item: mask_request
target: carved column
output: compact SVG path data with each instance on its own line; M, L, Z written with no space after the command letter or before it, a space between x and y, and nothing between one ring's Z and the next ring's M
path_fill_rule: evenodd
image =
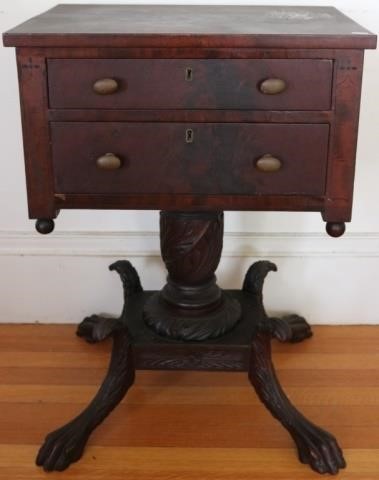
M220 289L216 283L215 271L220 261L223 241L223 212L173 212L163 211L160 215L160 233L162 257L168 271L167 283L161 291L151 297L145 306L144 315L146 323L161 335L177 339L190 340L202 340L219 336L231 329L239 320L241 312L239 303Z

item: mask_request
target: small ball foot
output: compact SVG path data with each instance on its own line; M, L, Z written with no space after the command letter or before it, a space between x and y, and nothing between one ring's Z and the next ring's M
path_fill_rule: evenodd
M291 314L293 315L288 315L281 318L269 318L270 328L272 336L281 342L297 343L311 337L313 334L310 326L304 318L295 314Z
M50 219L38 219L35 224L35 227L37 231L41 234L47 234L51 233L54 229L55 223L54 225L54 220Z
M343 222L328 222L326 225L326 231L328 235L332 237L337 238L341 236L345 233L345 223Z

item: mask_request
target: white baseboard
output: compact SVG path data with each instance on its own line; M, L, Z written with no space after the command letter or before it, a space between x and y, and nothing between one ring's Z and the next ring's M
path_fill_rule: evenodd
M83 317L92 313L106 312L117 316L122 307L122 290L117 274L108 271L108 265L116 259L130 258L140 275L144 289L160 289L164 283L166 274L159 250L159 236L157 232L57 232L45 237L27 232L4 232L0 233L0 322L77 323ZM333 239L324 234L269 233L263 234L225 233L223 256L217 271L218 283L225 288L239 288L248 267L254 260L264 258L272 260L279 266L278 273L270 274L265 284L265 303L269 312L275 314L293 312L302 313L312 324L379 324L379 234L348 233L339 239Z
M0 255L13 256L21 255L46 256L84 256L109 257L122 256L141 257L160 256L159 247L159 233L150 231L140 232L119 232L115 231L103 232L61 232L43 236L37 233L0 231ZM347 233L338 239L331 238L322 233L260 233L226 232L224 238L223 257L298 257L329 256L375 257L379 257L379 233Z

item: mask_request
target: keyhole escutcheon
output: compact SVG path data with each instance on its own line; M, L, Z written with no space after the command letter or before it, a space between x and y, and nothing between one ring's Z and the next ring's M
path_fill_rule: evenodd
M185 71L185 80L188 81L192 81L193 79L193 69L191 67L187 67Z
M185 138L186 143L193 143L194 139L194 133L192 129L186 129Z

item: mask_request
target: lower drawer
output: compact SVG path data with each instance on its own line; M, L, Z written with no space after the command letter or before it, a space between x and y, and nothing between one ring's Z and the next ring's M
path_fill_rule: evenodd
M129 194L159 194L164 193L205 195L228 194L238 195L283 194L323 195L325 188L329 126L325 124L309 124L167 123L82 123L52 122L51 129L52 153L56 193Z

